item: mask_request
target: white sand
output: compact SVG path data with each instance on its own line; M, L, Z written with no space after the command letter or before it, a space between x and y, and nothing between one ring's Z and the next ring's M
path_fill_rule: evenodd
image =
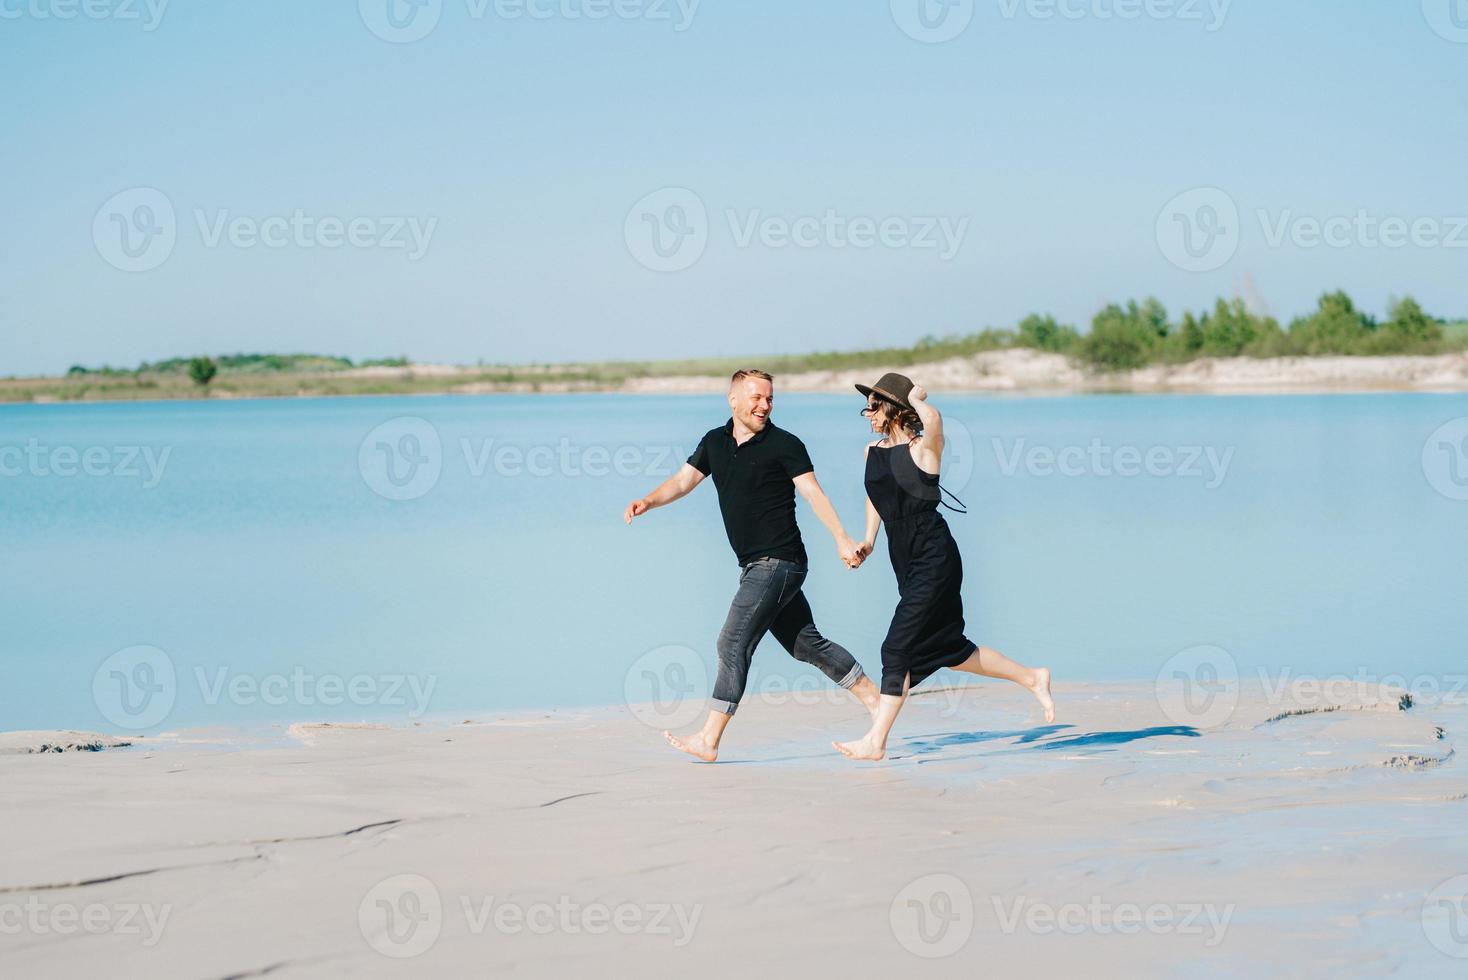
M233 747L151 739L109 751L0 755L7 848L0 878L0 972L8 977L447 976L603 977L1130 976L1462 976L1468 963L1436 948L1451 924L1427 893L1468 868L1467 775L1453 753L1468 707L1428 703L1400 711L1394 694L1371 689L1329 702L1347 709L1320 713L1317 696L1271 701L1255 687L1221 728L1191 731L1165 716L1151 685L1060 685L1058 726L1044 727L1024 692L992 684L914 698L885 763L859 766L834 754L828 742L863 730L855 705L746 703L730 730L721 764L704 767L676 754L625 708L401 728L310 726L272 746ZM7 746L88 740L29 732ZM1312 713L1277 718L1294 705Z
M933 363L894 368L937 391L994 393L1114 391L1217 393L1257 393L1407 391L1468 391L1468 353L1423 357L1322 357L1257 359L1247 358L1201 359L1180 365L1156 366L1112 374L1091 374L1064 356L1025 349L1012 349L944 360ZM886 368L781 374L776 381L781 391L848 393L856 382L871 384ZM689 376L629 380L624 390L643 393L713 393L727 389L727 379Z

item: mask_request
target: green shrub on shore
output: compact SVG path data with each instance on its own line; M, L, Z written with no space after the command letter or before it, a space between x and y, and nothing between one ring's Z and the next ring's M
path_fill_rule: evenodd
M1031 314L1021 321L1015 339L1015 346L1032 348L1037 350L1056 353L1069 353L1080 340L1080 335L1074 327L1057 323L1054 317L1048 314Z
M1080 340L1078 352L1082 360L1099 369L1111 371L1127 370L1141 367L1159 358L1164 350L1170 333L1165 307L1153 297L1139 305L1134 299L1124 307L1111 303L1093 318L1091 331Z
M1139 306L1134 300L1124 308L1113 303L1096 315L1090 332L1081 338L1075 352L1083 363L1102 371L1129 370L1157 362L1181 363L1200 357L1261 357L1344 355L1434 354L1468 347L1468 330L1445 330L1445 324L1428 316L1411 296L1393 301L1387 321L1381 323L1358 308L1343 290L1322 295L1315 312L1294 319L1286 331L1272 318L1251 313L1241 299L1217 301L1212 312L1185 313L1176 327L1169 322L1161 304L1151 298Z
M202 388L207 387L217 374L219 369L217 363L211 358L204 356L191 358L188 367L188 375L195 384Z

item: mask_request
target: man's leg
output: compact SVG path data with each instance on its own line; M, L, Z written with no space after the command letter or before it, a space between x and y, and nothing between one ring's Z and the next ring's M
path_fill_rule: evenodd
M824 637L815 626L811 609L803 592L799 592L779 611L770 630L785 649L796 659L813 665L839 686L850 691L875 718L879 705L879 692L875 685L845 648Z
M676 748L706 762L715 762L722 735L744 694L753 653L780 609L781 603L798 584L789 582L795 567L792 563L764 560L746 565L741 573L740 584L718 639L718 670L710 703L710 711L701 732L683 739L665 731L665 738Z

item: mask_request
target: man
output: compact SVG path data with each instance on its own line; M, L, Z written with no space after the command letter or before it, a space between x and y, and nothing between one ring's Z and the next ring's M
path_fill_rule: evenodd
M879 702L879 691L848 652L819 633L801 588L807 573L807 557L796 520L794 496L797 489L833 537L840 557L852 569L865 557L844 530L833 507L817 481L807 451L798 438L769 422L773 399L773 376L761 371L741 370L733 375L728 397L733 416L725 425L709 431L684 466L649 495L629 504L623 516L627 524L650 510L680 500L712 473L728 538L741 566L740 586L718 639L718 669L708 717L701 732L683 740L665 731L663 736L676 748L706 762L715 762L721 738L744 693L753 653L766 632L771 632L794 658L812 664L860 700L874 715Z

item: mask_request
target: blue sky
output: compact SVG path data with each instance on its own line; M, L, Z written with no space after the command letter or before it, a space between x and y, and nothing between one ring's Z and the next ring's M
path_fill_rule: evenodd
M0 74L6 85L0 183L0 374L28 374L202 352L296 350L462 362L666 357L847 348L1006 325L1035 310L1084 326L1103 303L1155 293L1175 313L1239 292L1282 319L1309 309L1322 291L1345 287L1372 311L1408 292L1438 315L1468 316L1468 203L1463 175L1468 134L1468 8L1452 21L1448 0L1385 2L1130 0L1141 16L1121 18L1129 0L964 0L934 30L969 23L948 41L909 36L916 0L636 0L600 0L611 16L591 18L599 0L428 0L435 26L419 40L383 39L385 0L207 2L187 0L90 0L92 13L63 18L81 0L0 0ZM1166 242L1169 203L1196 187L1221 190L1239 214L1198 272ZM117 247L120 233L160 193L174 213L170 248L144 250L137 272ZM693 221L698 247L660 272L638 229ZM701 205L705 214L638 213L639 202L665 187ZM1384 247L1356 217L1417 227L1407 243ZM1337 247L1313 242L1308 222L1350 218ZM892 222L879 242L854 243L861 223ZM781 229L799 225L810 247L792 245ZM945 247L938 227L963 234ZM340 243L354 221L357 244Z

